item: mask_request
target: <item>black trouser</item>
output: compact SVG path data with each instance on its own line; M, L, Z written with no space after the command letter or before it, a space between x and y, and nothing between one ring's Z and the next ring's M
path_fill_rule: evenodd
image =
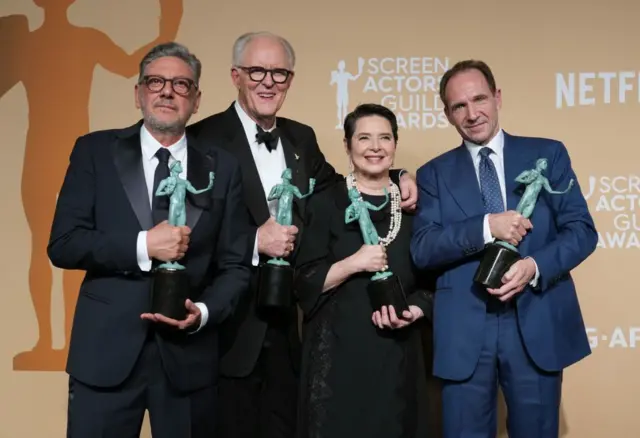
M287 333L284 329L268 328L263 347L254 369L250 375L242 378L230 378L221 376L219 384L217 419L218 424L216 438L293 438L295 433L298 387L298 380L294 372L290 354Z

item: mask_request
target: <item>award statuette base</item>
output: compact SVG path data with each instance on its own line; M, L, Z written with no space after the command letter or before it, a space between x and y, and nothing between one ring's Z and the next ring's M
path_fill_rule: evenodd
M292 294L294 278L294 270L287 261L279 258L274 258L261 265L259 271L259 277L257 305L259 309L266 310L283 310L290 309L293 303L293 299Z
M367 291L372 308L376 311L380 310L384 306L393 306L396 314L400 319L403 311L408 310L408 305L402 285L398 276L389 271L375 273L367 287Z
M187 310L184 302L189 298L189 281L185 267L175 262L160 264L153 274L153 283L151 297L151 313L157 313L176 320L184 320L187 315Z
M515 247L505 242L497 241L486 246L484 254L474 277L474 281L488 288L496 289L501 287L503 283L502 278L504 275L516 261L520 260L521 256Z

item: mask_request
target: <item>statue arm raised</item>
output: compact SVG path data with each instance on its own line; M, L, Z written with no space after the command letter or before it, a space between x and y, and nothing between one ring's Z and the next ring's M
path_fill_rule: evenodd
M176 36L181 20L183 12L183 0L160 0L159 34L157 38L145 45L141 47L131 54L126 52L114 42L105 34L95 29L87 29L90 33L90 38L96 54L98 63L107 70L115 74L128 78L133 76L138 72L139 64L146 53L158 44L174 40Z
M387 190L386 188L384 189L385 195L385 200L381 205L377 206L375 206L368 202L365 202L365 204L369 210L378 211L382 210L388 203L389 201L389 195Z
M167 179L165 179L160 182L156 191L155 196L160 196L171 195L171 194L174 190L174 189L173 185L169 185Z
M525 184L529 184L535 181L537 174L536 174L530 170L525 170L515 178L515 181L521 183Z
M565 190L561 191L554 191L551 187L549 183L548 179L545 178L543 181L543 185L546 191L551 194L564 194L568 192L573 186L575 181L572 178L569 182L568 186Z
M309 184L309 191L304 195L301 194L300 190L296 187L294 187L294 193L300 200L309 196L313 193L315 185L315 179L311 178L310 177Z
M190 192L194 194L199 194L205 192L209 190L213 187L214 181L214 176L215 178L214 172L210 172L209 177L209 182L208 186L202 189L195 189L192 184L188 181L185 181L186 189Z

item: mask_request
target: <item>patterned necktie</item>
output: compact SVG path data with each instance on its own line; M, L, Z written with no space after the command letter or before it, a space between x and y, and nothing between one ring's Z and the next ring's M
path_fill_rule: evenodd
M264 131L260 126L256 125L257 129L256 139L259 144L264 143L268 151L271 152L277 148L278 144L279 137L276 128L272 131L268 132Z
M504 203L497 173L494 164L488 156L493 152L489 147L485 147L480 150L479 177L484 206L486 214L504 212Z
M170 175L168 163L171 153L166 148L162 147L156 152L155 156L158 158L159 162L155 170L152 198L152 214L154 222L156 225L161 222L168 219L168 212L169 200L167 196L155 196L156 192L161 181Z

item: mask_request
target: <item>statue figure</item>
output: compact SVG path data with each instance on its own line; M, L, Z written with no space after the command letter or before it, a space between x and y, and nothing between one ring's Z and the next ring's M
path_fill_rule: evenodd
M389 195L387 189L384 189L385 197L385 201L377 207L368 202L363 200L359 192L355 187L351 187L348 191L348 195L351 203L347 208L345 212L345 223L348 224L358 219L358 222L365 245L376 245L380 244L379 236L371 220L368 210L379 211L383 209L389 202ZM394 274L389 270L382 272L377 272L372 278L372 280L383 279Z
M170 166L170 175L159 183L155 196L170 196L169 206L168 223L173 226L182 226L186 225L186 191L196 194L202 193L211 189L214 182L214 172L210 172L209 177L209 185L203 189L195 189L189 181L181 178L179 176L183 169L180 161L174 161ZM177 269L182 270L184 266L174 261L160 264L159 268Z
M276 217L275 221L281 225L288 226L292 226L292 213L294 196L300 199L306 198L312 194L315 186L315 179L310 177L309 184L309 192L303 196L297 187L291 184L292 176L292 169L286 168L281 175L282 183L273 186L267 198L268 201L274 200L278 200ZM289 265L289 263L281 258L272 258L267 263L279 265Z
M548 162L546 158L541 158L536 161L536 169L526 170L516 177L515 181L526 185L525 191L521 199L516 208L516 211L526 218L529 218L533 212L535 206L540 192L544 188L550 194L565 194L572 188L575 180L571 179L566 190L562 191L555 191L551 189L548 179L541 173L548 168Z

